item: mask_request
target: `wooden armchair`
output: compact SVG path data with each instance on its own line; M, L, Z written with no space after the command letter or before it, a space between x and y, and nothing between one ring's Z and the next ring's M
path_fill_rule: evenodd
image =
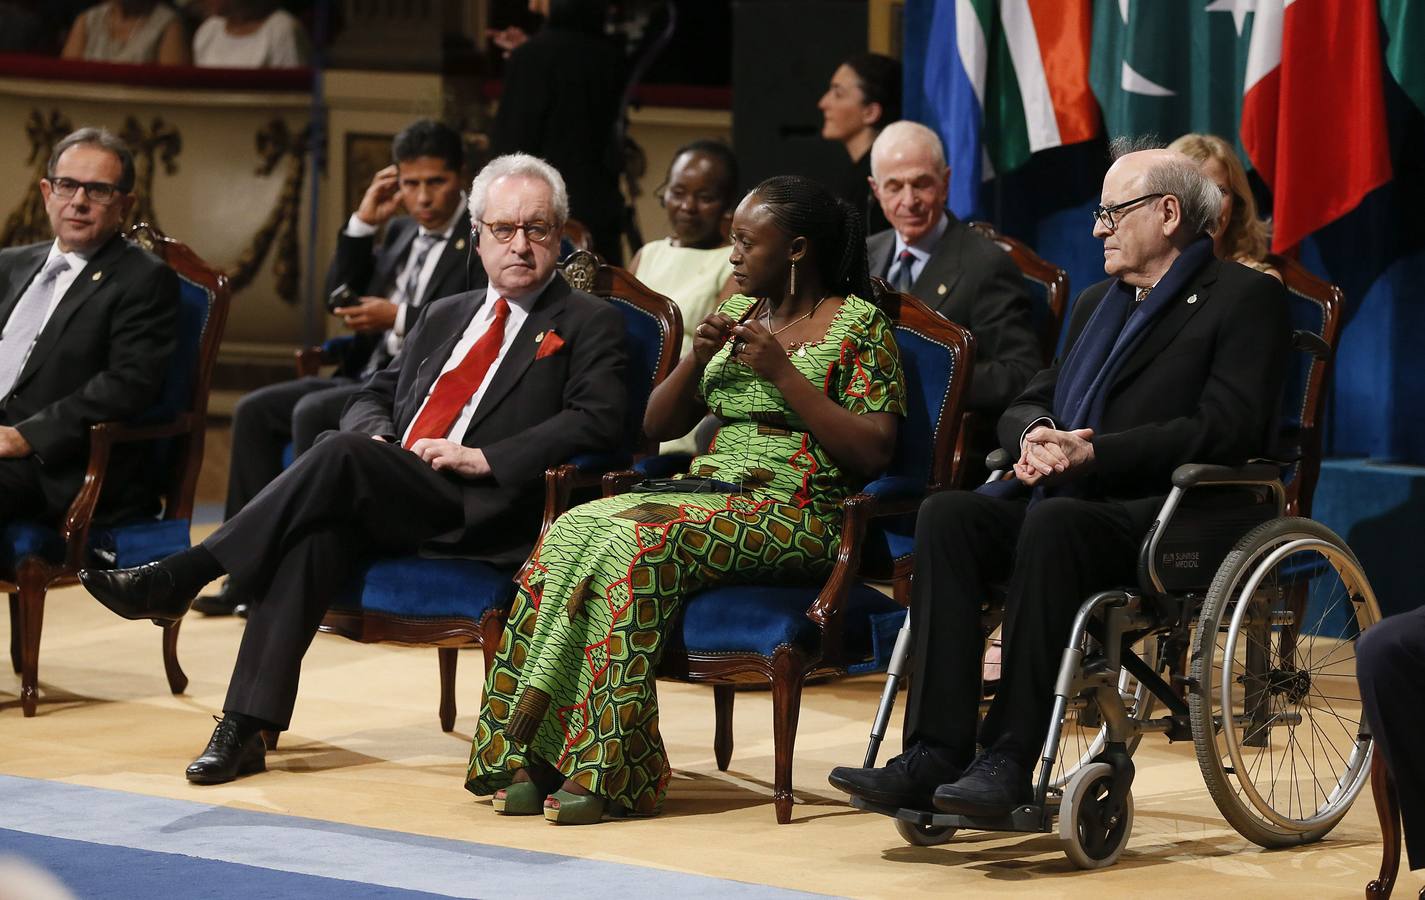
M501 571L478 561L461 559L430 559L413 556L373 560L353 579L324 619L321 629L361 642L437 647L440 677L439 717L443 731L453 731L456 711L454 692L458 648L481 646L489 670L516 590L516 572ZM599 263L590 251L577 251L562 266L570 285L609 300L624 316L628 356L628 427L623 452L606 456L579 457L545 472L546 499L541 535L568 505L575 490L596 488L606 471L628 465L636 455L656 451L656 444L641 433L643 413L652 390L672 371L682 339L680 314L672 301L648 289L623 269Z
M38 696L37 668L45 598L50 588L76 584L79 568L97 566L131 567L158 559L190 547L190 518L203 450L210 380L231 297L226 276L206 264L184 244L165 237L154 227L139 223L128 236L172 267L180 278L180 309L177 346L157 405L133 423L107 422L91 426L89 465L82 486L59 528L36 522L11 522L0 527L0 589L10 593L11 657L15 671L21 675L21 705L26 718L35 715ZM93 517L101 493L111 452L117 445L142 442L151 446L153 465L150 472L164 505L161 518L94 525ZM176 658L177 623L163 628L162 653L170 688L175 695L185 689L188 681Z
M1044 364L1048 366L1053 360L1069 300L1069 280L1066 271L1041 257L1025 243L1017 239L1000 233L989 222L977 221L969 223L970 228L992 241L1008 254L1030 286L1031 294L1036 300L1032 307L1036 330L1039 335Z

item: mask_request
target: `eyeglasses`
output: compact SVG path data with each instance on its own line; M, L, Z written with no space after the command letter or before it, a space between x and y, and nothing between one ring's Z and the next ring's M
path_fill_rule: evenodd
M1093 212L1095 221L1111 233L1115 231L1123 216L1118 213L1144 201L1165 196L1162 192L1148 194L1108 207L1100 205Z
M541 221L537 221L526 223L490 222L480 221L498 243L510 243L518 231L523 230L527 239L532 243L541 244L549 240L554 232L554 228L551 224Z
M98 204L105 205L113 201L121 192L117 185L105 182L82 182L66 177L48 177L54 194L63 199L68 199L74 196L80 188L84 189L86 197L91 201Z

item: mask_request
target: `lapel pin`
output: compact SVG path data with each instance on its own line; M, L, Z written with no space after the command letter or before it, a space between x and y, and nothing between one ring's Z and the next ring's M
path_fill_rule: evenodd
M466 245L466 240L463 238L461 238L456 241L455 248L456 250L460 251L464 250Z
M537 344L542 342L545 336L545 332L539 332L534 339Z
M946 285L942 283L938 286L937 291L939 295L943 296L947 293L947 289Z
M91 280L96 282L100 280L102 276L102 271L95 271L91 277Z
M1197 302L1198 298L1197 294L1191 294L1186 300L1186 304L1193 304Z

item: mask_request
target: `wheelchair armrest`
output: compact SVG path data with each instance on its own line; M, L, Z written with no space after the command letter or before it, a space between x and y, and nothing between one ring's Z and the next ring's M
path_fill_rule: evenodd
M986 456L985 463L990 472L1001 471L1009 468L1013 464L1014 460L1008 451L1001 447L992 451Z
M1238 485L1268 485L1280 481L1282 463L1271 461L1253 461L1243 466L1235 467L1195 463L1181 465L1172 473L1173 486L1184 490L1201 486Z

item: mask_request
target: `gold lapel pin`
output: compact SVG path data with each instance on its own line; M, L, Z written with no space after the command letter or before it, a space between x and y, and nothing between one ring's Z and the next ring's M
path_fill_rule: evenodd
M459 251L464 250L466 246L466 242L464 238L461 238L456 241L455 249Z
M542 342L545 336L545 332L541 332L536 335L534 339L537 344Z
M947 293L947 289L946 285L942 283L937 287L937 293L942 296Z
M1188 304L1193 304L1197 302L1198 298L1197 294L1192 294L1184 301Z
M102 276L102 271L95 271L91 277L91 280L96 282L100 280Z

